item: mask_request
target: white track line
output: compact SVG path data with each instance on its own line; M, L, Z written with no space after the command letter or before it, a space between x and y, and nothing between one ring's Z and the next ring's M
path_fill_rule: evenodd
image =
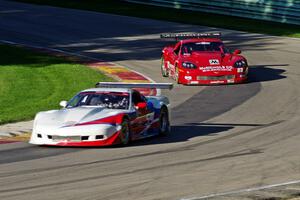
M10 41L4 40L0 40L1 43L11 44L16 45L20 45L29 47L39 49L49 50L50 51L62 53L69 55L80 57L87 58L98 61L104 61L93 57L88 56L77 53L70 52L58 49L45 47L33 45L30 45L22 43L18 43Z
M4 40L0 40L1 43L10 44L16 45L17 43L12 42L10 41Z
M296 181L291 181L283 183L268 185L257 187L245 189L238 190L226 192L221 193L217 193L204 196L195 197L187 198L182 198L179 200L197 200L211 198L221 196L236 194L248 192L257 191L265 189L268 189L276 187L290 185L300 183L300 180L294 180Z

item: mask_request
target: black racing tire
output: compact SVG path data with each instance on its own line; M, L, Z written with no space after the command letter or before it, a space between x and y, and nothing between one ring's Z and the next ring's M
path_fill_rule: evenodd
M129 120L126 118L124 118L121 124L121 128L119 136L120 141L121 145L124 145L125 146L129 144L131 140L131 136L130 129Z
M164 105L161 109L160 113L159 122L159 134L163 136L168 135L170 132L170 124L168 110Z
M161 57L161 73L163 77L168 77L169 75L169 74L166 68L165 67L165 62L163 57Z

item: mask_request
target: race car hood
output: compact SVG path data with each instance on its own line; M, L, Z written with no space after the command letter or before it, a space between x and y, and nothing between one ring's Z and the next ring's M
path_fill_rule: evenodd
M111 116L115 115L120 113L120 110L115 110L98 107L75 107L77 108L72 108L42 112L38 114L35 120L35 126L39 126L55 128L63 127L72 126L76 124L84 123L92 121Z
M222 54L218 52L214 53L208 53L202 52L204 53L193 52L190 57L189 59L193 62L198 66L211 66L222 65L223 57L222 59Z

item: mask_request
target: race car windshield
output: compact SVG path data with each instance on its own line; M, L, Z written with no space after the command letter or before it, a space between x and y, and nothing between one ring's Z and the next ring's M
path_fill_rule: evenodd
M219 42L192 42L194 43L189 43L183 44L182 49L182 54L191 54L193 52L220 52L222 49L225 50L224 45L223 43Z
M128 109L129 107L129 95L128 93L118 92L82 92L84 93L80 93L74 97L70 100L66 108L70 108L84 106L97 106L109 109Z

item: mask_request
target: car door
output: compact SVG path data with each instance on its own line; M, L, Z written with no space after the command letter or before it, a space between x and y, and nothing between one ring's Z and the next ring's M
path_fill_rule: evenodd
M174 51L170 53L168 61L169 61L168 66L170 73L171 76L175 76L176 68L176 64L178 59L180 55L181 47L181 42L178 42L175 46L173 50Z
M148 134L147 129L150 125L154 117L154 112L148 109L147 105L147 101L145 97L137 91L133 91L132 94L132 105L134 105L134 109L136 110L136 117L132 120L131 125L131 129L132 139L138 139L143 137L147 137Z

